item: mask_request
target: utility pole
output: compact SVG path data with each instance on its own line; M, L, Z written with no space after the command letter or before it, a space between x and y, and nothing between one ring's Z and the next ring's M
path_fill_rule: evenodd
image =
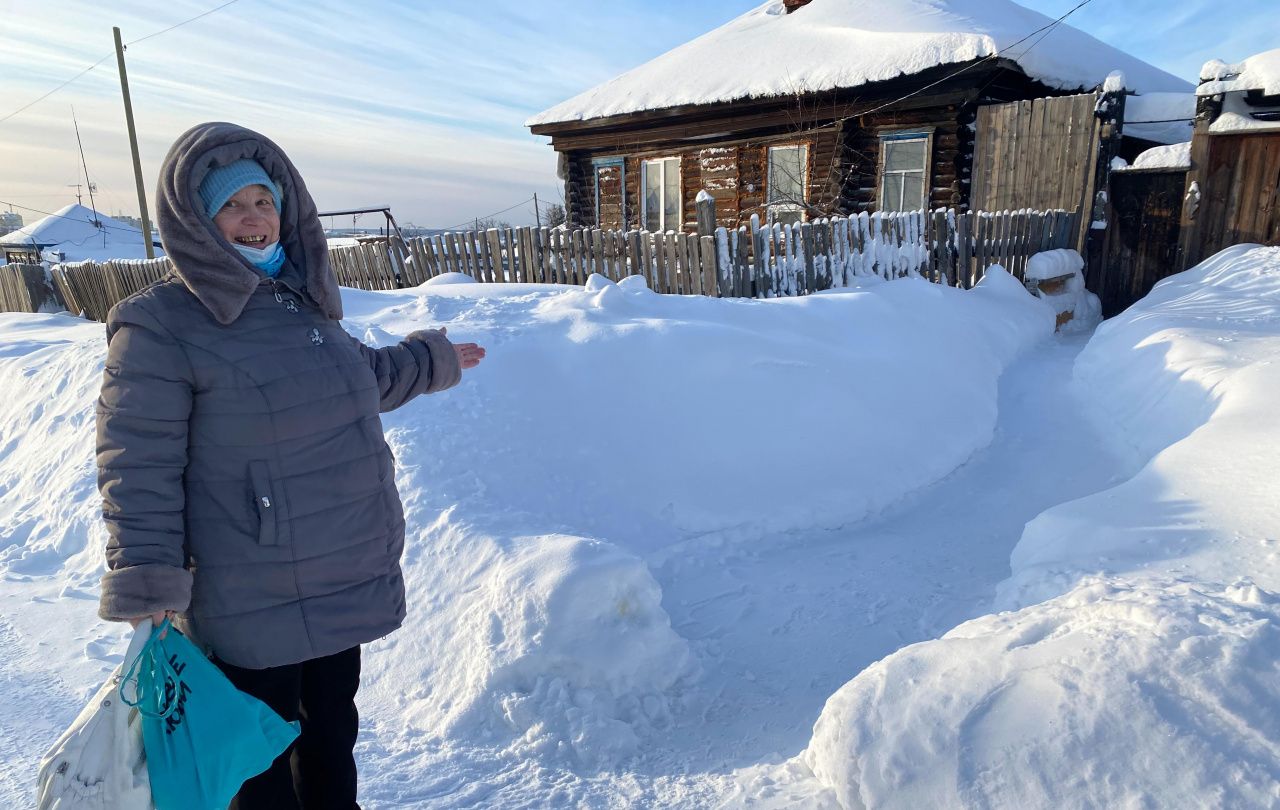
M535 192L533 196L535 207L535 216L538 228L541 229L540 209L536 192Z
M135 176L146 256L150 259L155 258L143 178L126 71L121 33L119 27L113 27L113 32L127 125Z

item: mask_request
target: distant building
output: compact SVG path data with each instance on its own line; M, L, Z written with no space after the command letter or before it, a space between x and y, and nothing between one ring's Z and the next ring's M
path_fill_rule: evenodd
M0 212L0 236L6 235L23 227L24 223L23 218L18 214L14 212Z
M55 213L0 237L0 251L8 262L37 263L45 261L57 263L72 261L146 258L145 243L140 230L114 218L107 217L79 204L71 204ZM163 255L154 239L157 248L156 255Z

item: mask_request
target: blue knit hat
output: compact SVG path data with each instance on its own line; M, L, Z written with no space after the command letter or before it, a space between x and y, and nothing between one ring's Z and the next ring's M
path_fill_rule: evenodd
M277 213L282 212L281 190L271 179L265 170L257 161L250 159L241 159L227 165L215 168L208 173L199 186L198 192L205 207L206 214L212 219L227 201L244 187L257 184L265 187L270 190Z

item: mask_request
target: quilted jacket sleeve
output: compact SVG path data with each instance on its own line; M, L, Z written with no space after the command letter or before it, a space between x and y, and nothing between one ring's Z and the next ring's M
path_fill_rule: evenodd
M194 380L188 357L172 335L134 300L117 307L107 319L108 354L96 412L98 481L109 538L106 550L107 571L102 580L99 616L109 620L121 620L167 610L184 611L190 603L192 575L185 569L184 532L184 473L187 463L188 421L191 411Z
M397 345L374 349L352 337L374 372L379 385L381 413L395 410L419 395L438 392L456 385L461 380L461 369L453 345L444 334L435 330L422 330L411 333Z

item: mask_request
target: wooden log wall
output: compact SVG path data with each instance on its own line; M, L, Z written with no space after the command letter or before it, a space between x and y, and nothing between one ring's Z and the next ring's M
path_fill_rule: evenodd
M972 137L968 125L973 115L972 108L956 103L933 108L895 112L863 117L858 126L847 126L842 136L842 160L844 167L839 177L839 211L846 213L877 210L879 206L879 188L882 135L898 132L922 132L930 135L928 204L931 209L964 206L969 200L969 169L972 151Z
M594 223L602 227L618 229L626 228L627 224L623 217L624 204L623 171L622 166L602 166L594 169L596 176L595 182L600 196L599 208L599 222Z

